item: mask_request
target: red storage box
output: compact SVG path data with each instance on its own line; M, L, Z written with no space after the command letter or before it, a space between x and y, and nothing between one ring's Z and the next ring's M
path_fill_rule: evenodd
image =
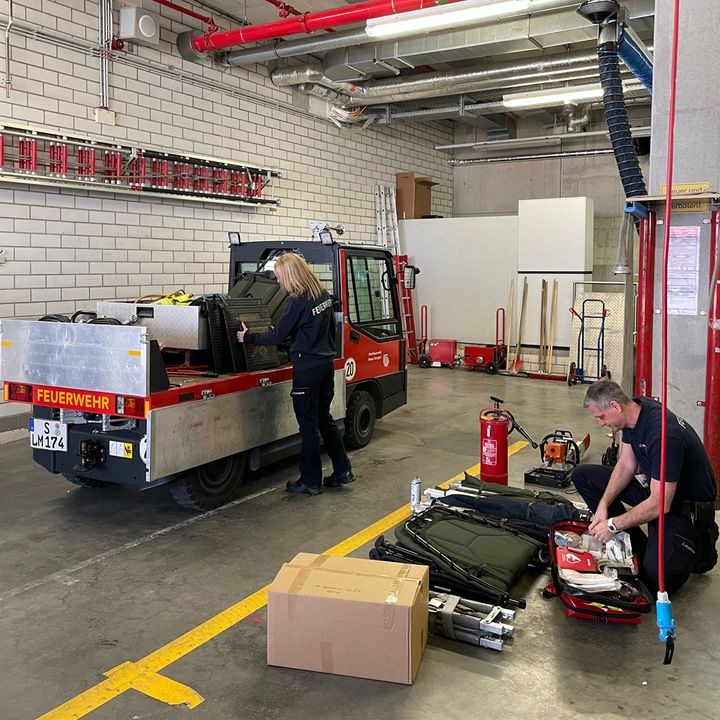
M457 347L457 342L454 340L448 340L434 339L429 341L429 356L431 364L439 363L439 364L452 366L454 364Z
M465 345L463 359L465 364L468 369L478 368L486 365L491 362L495 362L495 346Z

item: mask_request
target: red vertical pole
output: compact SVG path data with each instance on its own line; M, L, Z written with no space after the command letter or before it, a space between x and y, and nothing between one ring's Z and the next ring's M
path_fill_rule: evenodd
M95 179L96 174L97 162L97 151L92 147L89 151L89 157L88 155L89 162L88 169L88 173L87 173L91 180Z
M240 173L234 170L230 172L230 187L229 191L232 196L238 196L240 193Z
M37 143L37 139L33 139L29 141L30 143L30 169L34 174L37 170L38 164Z
M64 144L60 144L58 148L59 150L59 171L64 178L68 171L68 146Z
M160 162L158 158L153 158L152 163L152 187L156 189L159 185L159 168Z
M649 398L652 394L652 355L654 308L654 281L656 213L650 212L648 218L641 223L639 250L637 321L637 351L636 362L635 395Z
M114 151L105 151L104 155L105 173L105 182L111 184L120 184L122 172L122 157L121 153Z
M713 468L718 489L716 497L716 507L720 507L720 295L716 278L715 287L709 287L711 300L708 309L708 317L705 403L704 414L704 444ZM714 269L718 255L718 225L720 221L720 213L715 209L711 214L710 271L710 282L713 281Z
M173 166L173 174L172 187L176 190L183 190L187 189L186 164L175 162Z

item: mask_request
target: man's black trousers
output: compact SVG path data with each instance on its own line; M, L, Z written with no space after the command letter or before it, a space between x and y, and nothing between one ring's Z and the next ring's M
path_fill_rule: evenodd
M322 483L322 466L320 452L320 435L333 466L333 475L338 476L351 470L351 465L344 447L342 436L332 417L330 409L334 394L334 370L332 362L309 368L294 368L292 394L293 405L301 436L300 471L300 479L305 485L319 487Z
M697 533L691 519L672 509L665 517L665 584L667 593L673 593L685 583L692 571L696 558ZM640 561L642 578L651 592L658 593L658 525L657 520L649 523L647 536L637 527L628 530L634 550ZM613 468L601 465L584 464L576 467L572 474L572 482L590 509L595 512L608 483ZM610 506L608 517L616 517L625 513L622 503L633 507L649 497L651 490L642 486L636 477Z

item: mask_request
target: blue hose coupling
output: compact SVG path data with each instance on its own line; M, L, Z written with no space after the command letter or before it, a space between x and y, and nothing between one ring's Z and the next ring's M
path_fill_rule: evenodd
M672 605L666 592L657 592L656 610L657 624L659 631L659 638L661 642L665 643L665 655L663 664L667 665L671 664L674 653L675 645L675 629L676 625L672 613Z
M674 637L676 624L672 612L672 604L668 597L668 593L657 593L656 607L657 625L660 631L659 638L661 642L666 642L669 637Z

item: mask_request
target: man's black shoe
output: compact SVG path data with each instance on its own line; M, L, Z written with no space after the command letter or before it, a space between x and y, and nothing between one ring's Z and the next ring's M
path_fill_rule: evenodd
M351 471L348 471L338 476L332 475L324 478L323 483L326 487L337 487L349 484L355 481L355 477Z
M321 486L310 486L305 484L300 481L288 481L286 485L286 491L295 494L300 494L317 495L323 492Z

